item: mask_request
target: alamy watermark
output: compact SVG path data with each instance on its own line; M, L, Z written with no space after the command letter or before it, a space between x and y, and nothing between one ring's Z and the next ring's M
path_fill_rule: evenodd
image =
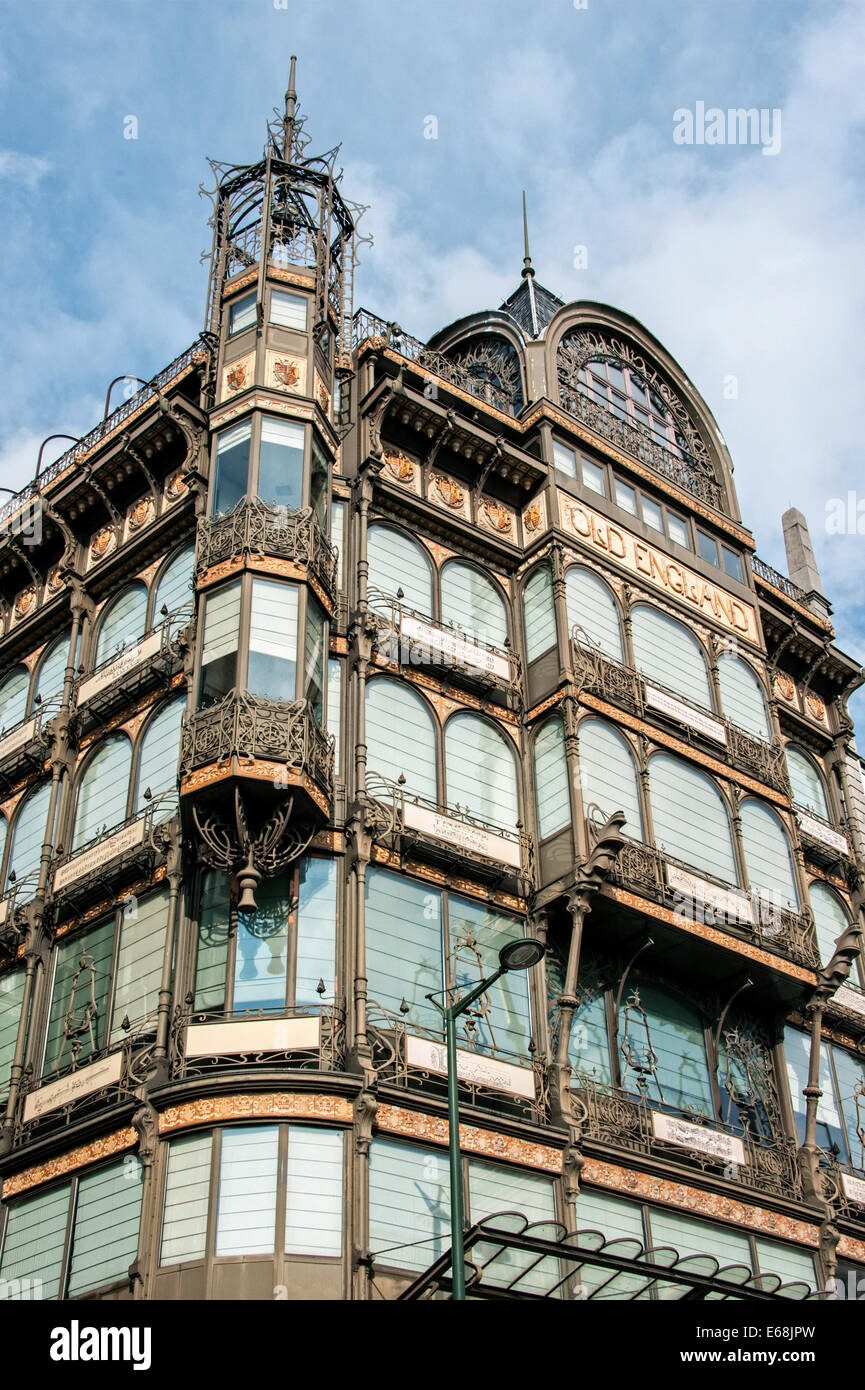
M830 535L865 535L865 496L859 496L855 491L849 490L845 498L828 498L825 505L826 516L825 521L825 532Z
M703 101L696 101L694 110L679 107L673 114L673 142L680 145L760 145L762 155L775 156L781 151L781 129L782 113L780 108L729 108L707 107Z

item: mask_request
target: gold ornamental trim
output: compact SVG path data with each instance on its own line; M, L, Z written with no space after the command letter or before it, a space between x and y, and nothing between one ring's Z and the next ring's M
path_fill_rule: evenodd
M321 1093L266 1092L201 1098L169 1107L158 1116L157 1128L159 1134L171 1133L197 1125L218 1124L226 1121L262 1118L308 1118L351 1123L353 1119L352 1103L345 1097Z
M837 1255L865 1263L865 1241L846 1235L842 1235L837 1246Z
M492 903L524 917L527 912L527 899L499 890L490 891L489 886L470 879L447 873L432 866L407 857L403 859L399 852L374 844L371 851L371 862L392 867L425 882L434 884L448 891L455 891L485 903Z
M76 1148L64 1154L10 1176L3 1182L2 1195L4 1200L63 1176L67 1175L95 1162L135 1147L138 1142L138 1133L130 1126Z
M647 1201L656 1201L678 1209L814 1248L819 1248L820 1230L819 1226L717 1193L708 1192L679 1182L625 1169L599 1159L586 1157L581 1176L581 1187L595 1186Z
M509 1162L559 1176L562 1169L562 1154L558 1149L514 1136L498 1133L463 1123L459 1125L460 1145L463 1150L483 1157ZM404 1136L447 1147L449 1136L447 1118L380 1103L375 1116L375 1127L379 1130Z

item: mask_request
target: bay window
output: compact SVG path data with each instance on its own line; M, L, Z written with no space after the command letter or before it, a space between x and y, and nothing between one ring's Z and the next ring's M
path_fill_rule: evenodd
M304 424L278 415L257 414L218 433L216 439L210 515L222 515L229 511L245 496L254 496L271 505L293 511L312 505L322 530L326 534L330 466L328 456L318 440ZM305 477L307 445L309 449L309 482L308 496Z

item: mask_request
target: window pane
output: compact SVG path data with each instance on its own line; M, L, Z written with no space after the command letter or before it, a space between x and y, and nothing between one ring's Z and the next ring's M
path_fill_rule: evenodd
M42 708L52 710L59 709L62 696L66 667L69 661L70 633L65 631L48 648L40 664L34 690L34 710L36 697L40 697ZM2 714L0 716L0 727L3 723Z
M687 524L680 518L668 510L667 513L667 529L670 540L687 548L690 548L689 534Z
M576 1225L580 1231L596 1230L601 1232L607 1241L622 1239L633 1239L644 1245L643 1219L640 1205L600 1192L582 1189L576 1201ZM616 1274L612 1271L585 1267L574 1272L574 1283L581 1285L585 1295L595 1295L596 1301L620 1299L639 1290L646 1281L639 1276Z
M442 987L442 900L440 892L372 867L366 873L366 963L371 1015L375 1014L374 1003L399 1017L402 1000L409 1006L404 1020L409 1028L413 1025L439 1032L442 1017L425 996Z
M328 485L330 470L329 459L313 433L311 447L311 463L310 504L323 534L327 536L329 519L328 504Z
M5 1281L20 1280L19 1297L58 1298L66 1233L71 1184L66 1185L10 1203L5 1228L0 1276ZM36 1280L41 1281L41 1287L33 1285Z
M744 582L744 576L742 562L740 555L722 544L721 548L723 557L724 569L729 576L740 582Z
M333 999L335 991L335 957L337 860L305 855L300 861L299 872L298 929L295 1003L299 1006L319 1003ZM319 995L317 988L321 980L325 986L325 995Z
M205 597L201 667L201 705L207 705L220 699L235 686L237 678L237 651L240 613L241 587L238 582L212 592Z
M814 812L826 820L830 820L828 803L820 774L811 759L789 744L786 749L786 757L794 804L803 809Z
M263 880L256 889L257 912L237 914L235 970L233 1004L235 1013L245 1010L284 1010L286 1002L289 920L291 901L289 882L285 875Z
M310 703L314 716L320 725L324 719L324 675L326 640L326 618L323 610L312 594L308 592L305 639L304 696Z
M862 1109L865 1092L865 1059L856 1057L839 1047L832 1047L831 1052L838 1085L838 1091L842 1116L845 1125L851 1164L861 1172L865 1169L865 1125Z
M304 297L292 294L284 291L271 290L270 322L276 324L300 331L305 331L307 319L306 312L306 301Z
M663 515L661 507L655 502L644 495L641 495L641 502L642 516L643 520L646 524L659 532L663 533Z
M535 769L535 781L540 839L544 839L570 823L571 814L568 775L563 728L560 719L551 719L544 724L538 733L534 747Z
M589 570L581 567L572 567L567 570L565 575L567 613L569 629L579 628L575 639L581 643L588 642L606 655L620 662L625 661L619 612L611 591L601 579Z
M584 487L602 496L606 494L605 475L602 467L581 456L581 474Z
M167 889L162 889L141 899L129 898L123 910L112 1016L111 1043L120 1042L127 1035L121 1024L126 1016L136 1029L147 1019L155 1023L162 969L169 898Z
M716 540L698 528L697 527L698 550L701 557L714 566L719 566L718 545Z
M817 1103L817 1144L828 1151L834 1143L840 1151L841 1162L847 1162L849 1157L842 1118L837 1103L828 1046L821 1046L819 1085L823 1093ZM800 1143L804 1141L806 1102L803 1092L808 1083L811 1042L811 1035L788 1026L784 1035L784 1050L790 1096Z
M624 810L626 818L624 829L631 838L642 840L644 836L636 766L626 740L604 721L596 719L582 721L579 728L579 754L583 803L586 811L593 804L599 807L605 820L616 810Z
M645 983L632 985L622 1002L619 1025L622 1079L624 1089L637 1094L641 1078L647 1083L647 1101L694 1111L711 1119L715 1118L703 1029L699 1015L683 1000L667 991Z
M601 989L592 990L581 986L577 993L584 999L575 1012L569 1044L568 1057L569 1064L578 1072L591 1077L602 1083L609 1084L612 1080L604 993ZM572 1084L580 1085L578 1077Z
M750 798L742 804L740 812L744 853L750 887L775 906L798 906L798 893L795 881L791 850L787 835L772 811Z
M230 909L230 881L227 874L210 870L204 875L200 902L194 1007L196 1011L221 1010L225 1007L225 995L228 953L231 932Z
M447 799L449 805L458 804L480 818L513 831L519 818L515 761L512 747L493 725L473 715L458 714L450 718L445 728L445 744Z
M405 791L437 800L436 741L432 717L423 701L406 687L390 680L376 680L367 685L366 704L367 764L369 772L396 781L402 773L406 779Z
M331 506L331 518L330 539L337 552L337 587L341 589L344 583L344 550L345 540L344 536L345 504L341 502L333 502Z
M113 917L73 941L64 941L57 947L43 1067L43 1075L85 1062L101 1049L105 1033L105 1023L115 923Z
M649 759L649 776L652 813L657 847L671 856L728 884L736 885L738 881L729 816L721 794L709 779L686 764L661 753Z
M530 663L554 646L557 639L551 575L544 565L534 571L526 583L524 593L524 614L527 656Z
M342 664L338 658L329 658L327 666L327 691L326 726L328 735L333 736L334 742L334 761L336 774L339 775L340 765L341 702Z
M576 456L574 450L555 439L553 443L554 463L555 469L569 477L576 478Z
M764 740L771 739L766 704L760 683L753 671L744 661L729 653L722 653L718 658L718 672L723 712L732 723Z
M308 1254L337 1257L341 1254L342 1240L343 1154L344 1140L341 1132L293 1125L289 1129L286 1203L285 1252L291 1254Z
M618 506L630 514L636 516L637 514L637 501L636 492L634 488L618 479L615 479L615 499Z
M460 992L467 992L498 967L500 950L508 944L525 936L524 924L453 894L448 895L448 925L449 955L447 973L449 986L453 980ZM501 976L475 1008L482 1015L473 1019L476 1026L473 1038L480 1048L488 1048L509 1053L526 1053L531 1034L528 971L512 971Z
M106 609L100 624L98 641L94 665L99 666L126 647L134 645L144 633L146 625L147 592L142 584L136 582L123 591Z
M25 900L33 895L36 889L42 850L47 828L47 821L50 798L50 783L45 783L27 796L19 806L13 829L8 868L8 874L15 873L18 885L18 900ZM29 879L22 898L22 882Z
M160 1260L161 1265L174 1264L204 1258L206 1251L206 1234L210 1177L212 1138L209 1133L171 1141L168 1150Z
M477 639L494 645L503 646L508 635L507 613L503 599L492 582L472 566L452 561L443 568L441 579L442 616L444 623L453 623Z
M817 1288L814 1257L806 1251L784 1244L757 1238L756 1243L757 1256L760 1272L764 1274L775 1274L781 1277L784 1283L803 1282L813 1289Z
M276 1126L257 1126L252 1128L225 1130L222 1135L215 1255L228 1256L271 1253L274 1248L277 1183L278 1130Z
M693 1220L686 1216L654 1207L649 1210L652 1247L671 1247L679 1252L680 1256L707 1255L715 1258L721 1267L736 1265L753 1268L749 1238L746 1234L721 1226Z
M185 547L178 552L163 571L158 581L154 598L153 621L155 626L164 616L161 611L164 605L170 613L174 613L179 609L184 608L182 619L185 624L191 615L194 600L192 582L194 559L194 547L190 545Z
M0 1097L8 1094L9 1075L14 1055L23 999L25 975L24 969L20 967L5 971L0 976Z
M181 723L185 707L185 697L181 696L164 705L149 722L140 746L133 808L135 812L144 810L148 803L145 793L149 788L154 798L164 793L169 794L160 803L156 814L160 820L171 814L177 805L178 787L178 765L180 749Z
M815 926L821 962L824 966L828 964L834 953L836 941L850 924L847 914L835 894L828 888L819 883L812 883L809 888L810 901L815 921Z
M255 293L251 293L236 300L229 306L229 336L239 332L254 325L257 317L256 310L257 299Z
M77 1200L68 1292L71 1297L126 1278L129 1267L137 1257L143 1169L139 1161L130 1155L126 1159L80 1178Z
M432 579L430 564L421 548L402 533L392 528L374 525L369 528L368 541L369 586L392 598L396 598L398 590L403 590L402 605L430 618L433 612ZM382 604L372 592L370 598L371 606L382 608Z
M258 495L262 500L294 510L301 509L303 497L303 469L305 430L302 425L272 417L263 417L261 425L261 437L258 478Z
M249 639L249 665L246 688L252 693L274 699L293 701L296 697L296 672L298 617L298 591L295 586L268 580L254 578L252 582L252 597Z
M518 1211L531 1223L556 1221L555 1189L550 1179L534 1174L472 1160L469 1164L469 1218L472 1224L504 1211ZM485 1273L484 1283L496 1287L508 1286L518 1292L542 1294L554 1286L563 1276L564 1268L558 1260L545 1259L537 1266L537 1255L510 1249L498 1256ZM532 1265L531 1271L520 1277Z
M377 1263L382 1266L421 1271L426 1268L450 1247L450 1196L447 1153L443 1151L416 1148L383 1140L374 1140L370 1149L370 1250L377 1254Z
M713 704L706 660L700 644L683 625L660 611L644 604L637 604L632 611L632 631L635 662L647 678L669 688L704 709L713 710Z
M77 800L74 835L72 849L77 850L103 831L117 826L126 819L132 752L130 741L125 736L106 740L88 764L81 780Z
M247 421L219 434L217 438L212 514L222 514L232 509L247 493L251 424Z

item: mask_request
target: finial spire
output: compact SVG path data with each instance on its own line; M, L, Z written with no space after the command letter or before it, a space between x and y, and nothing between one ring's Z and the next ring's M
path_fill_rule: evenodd
M284 158L287 160L291 158L291 145L295 118L297 94L295 89L296 67L296 56L292 55L290 61L290 72L288 86L285 95L285 114L283 123L284 139Z
M527 217L526 196L525 189L522 193L523 213L524 243L524 267L522 273L522 278L533 277L535 272L532 265L529 246L529 241Z

